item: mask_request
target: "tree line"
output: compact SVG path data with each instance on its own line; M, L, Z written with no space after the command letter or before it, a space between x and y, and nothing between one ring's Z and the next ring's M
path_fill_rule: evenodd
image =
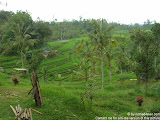
M149 80L158 80L160 79L159 68L160 62L158 58L159 56L160 33L160 24L158 23L154 23L150 29L142 28L137 28L135 27L128 31L129 32L125 35L121 35L115 34L114 29L116 29L113 25L109 24L105 24L105 21L102 19L98 19L100 20L95 20L90 23L91 30L88 35L88 40L83 40L78 43L76 43L76 52L80 54L82 56L83 60L79 65L80 69L86 76L84 77L86 81L86 87L87 85L88 79L91 74L94 75L98 73L98 71L95 72L95 66L102 66L100 67L96 67L100 70L99 74L101 74L102 82L102 90L104 89L105 81L105 76L109 76L110 80L110 83L113 84L112 79L112 73L115 74L121 74L125 72L130 72L128 73L134 72L137 77L138 84L139 83L145 83L146 85L146 90L148 90L148 86Z
M51 41L54 40L69 39L79 37L85 36L88 34L85 34L91 31L91 29L92 28L88 27L88 23L89 24L95 20L96 19L85 19L82 17L80 17L79 20L77 20L73 19L72 21L64 20L61 22L57 21L57 19L53 19L55 20L49 22L45 22L39 19L38 19L35 21L32 20L33 24L34 23L42 22L49 26L53 34L49 40ZM128 30L126 31L133 29L134 27L144 29L150 29L153 25L155 22L149 20L145 21L143 25L137 23L128 25L124 24L122 24L114 22L108 22L108 21L104 19L104 24L108 25L112 25L116 31L125 30L123 31ZM18 14L10 11L0 11L0 25L4 25L6 22L10 22L10 20L14 14ZM29 13L25 12L22 12L28 14L30 17L32 19ZM4 28L1 27L1 33L3 30ZM2 32L1 34L2 37Z

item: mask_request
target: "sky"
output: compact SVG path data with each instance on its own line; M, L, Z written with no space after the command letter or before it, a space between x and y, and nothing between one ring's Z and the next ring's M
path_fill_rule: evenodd
M110 22L117 22L125 24L131 24L138 23L143 24L148 18L151 22L152 21L160 22L160 16L159 11L160 13L160 8L159 6L160 0L0 0L0 10L4 10L16 12L18 10L26 11L30 13L33 19L33 20L37 20L38 16L41 20L46 21L54 21L52 20L56 19L59 21L68 20L72 20L74 19L79 20L80 16L84 19L92 19L92 18L96 19L103 18ZM7 2L7 7L6 5Z

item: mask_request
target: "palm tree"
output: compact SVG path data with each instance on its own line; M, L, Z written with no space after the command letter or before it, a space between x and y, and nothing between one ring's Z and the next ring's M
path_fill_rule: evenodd
M112 29L113 31L113 26L107 27L109 28L104 28L104 24L103 19L102 20L94 21L93 22L92 24L91 22L91 27L93 27L93 30L91 34L89 34L89 36L91 40L92 45L95 46L95 50L98 51L99 51L101 59L101 63L102 75L102 90L104 90L104 60L105 52L108 51L108 55L110 56L111 52L111 41L112 43L111 34ZM109 50L108 48L109 45ZM112 79L111 82L112 84ZM109 68L111 68L110 66ZM110 59L109 60L110 62Z
M4 53L15 47L18 47L20 51L21 58L22 68L24 68L24 49L28 44L32 45L36 42L35 39L31 39L31 35L34 34L35 34L31 28L32 28L32 20L29 14L24 12L20 12L22 11L18 12L12 16L12 18L7 25L7 26L9 30L7 31L5 36L8 42L4 43L6 44L3 44L7 46L5 50L1 53Z

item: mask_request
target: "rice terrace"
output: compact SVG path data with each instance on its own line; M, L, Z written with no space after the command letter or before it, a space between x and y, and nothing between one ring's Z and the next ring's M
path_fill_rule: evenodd
M104 19L82 19L69 21L65 20L61 22L54 20L50 22L46 22L39 19L34 21L29 13L21 11L14 12L1 10L0 13L0 120L11 120L15 119L22 120L77 120L130 119L138 120L141 119L160 119L160 61L159 57L160 53L160 25L159 23L148 20L142 24L122 24L114 22L109 22Z

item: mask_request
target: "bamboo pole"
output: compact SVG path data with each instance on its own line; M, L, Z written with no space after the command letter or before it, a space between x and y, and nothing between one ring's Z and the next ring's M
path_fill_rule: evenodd
M14 108L10 105L10 107L15 115L16 117L17 115L17 114Z
M31 120L33 120L32 117L31 107L30 109L29 107L30 116Z
M18 107L16 105L16 110L18 114Z
M23 118L27 117L26 116L26 107L23 114Z
M33 111L42 115L42 113L32 108L31 108Z
M27 117L30 118L29 110L27 108Z
M25 114L25 119L28 119L27 109L26 108L26 114L25 112L26 116Z

